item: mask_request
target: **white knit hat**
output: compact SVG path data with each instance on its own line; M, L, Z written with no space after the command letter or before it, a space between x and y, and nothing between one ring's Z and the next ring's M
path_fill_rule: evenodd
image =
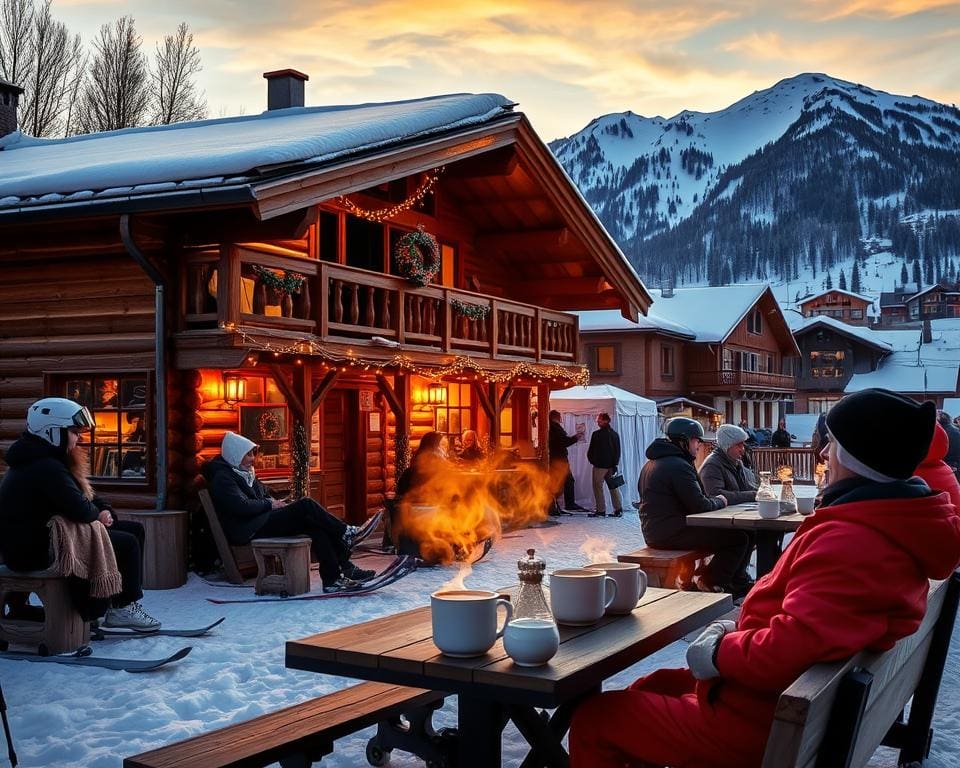
M227 431L224 436L221 446L221 454L228 464L239 469L240 463L245 455L254 448L258 447L257 444L245 437L231 431Z
M718 429L716 435L717 446L725 450L738 443L745 442L749 437L747 432L738 426L731 424L723 424Z

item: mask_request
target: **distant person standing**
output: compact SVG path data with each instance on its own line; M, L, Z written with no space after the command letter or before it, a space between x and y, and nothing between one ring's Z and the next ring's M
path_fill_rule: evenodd
M550 410L549 415L548 449L552 477L558 477L563 474L563 485L564 507L566 511L586 511L583 507L576 503L575 492L575 481L569 466L568 448L579 440L576 435L568 435L562 425L560 412L556 410Z
M792 439L796 438L787 430L785 420L781 419L779 422L778 429L772 434L771 445L775 448L790 448Z
M596 507L591 517L606 517L604 491L605 480L614 475L621 458L621 445L618 433L612 429L610 415L604 412L597 416L598 429L592 434L586 457L592 466L592 481ZM612 517L622 517L622 501L619 488L609 488L613 508Z
M948 449L944 459L945 463L956 473L960 468L960 430L953 424L950 415L941 409L938 413L938 421L947 434L948 440Z

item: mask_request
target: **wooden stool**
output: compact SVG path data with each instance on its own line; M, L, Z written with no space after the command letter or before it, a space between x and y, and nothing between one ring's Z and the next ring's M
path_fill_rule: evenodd
M117 513L120 518L141 523L145 530L145 540L143 558L143 588L148 589L170 589L182 586L187 578L186 558L187 512L183 510L164 510L160 511L125 511Z
M302 594L310 591L310 553L311 541L309 537L255 538L250 543L257 563L258 571L255 588L256 594L277 594L287 596Z
M691 580L698 560L707 557L710 553L694 550L664 550L645 547L636 551L618 556L618 562L638 563L648 576L648 586L671 588L684 588Z
M0 649L6 650L9 643L20 643L36 646L40 655L57 654L74 651L90 642L89 623L84 621L74 607L68 592L67 579L49 570L25 572L15 572L0 564ZM35 593L43 604L44 617L42 621L35 621L8 618L3 615L10 592Z

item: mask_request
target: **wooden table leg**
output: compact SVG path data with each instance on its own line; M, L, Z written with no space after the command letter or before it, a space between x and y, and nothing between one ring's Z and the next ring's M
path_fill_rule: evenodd
M756 530L757 571L758 579L773 569L781 553L782 539L783 534L777 531L763 530Z
M535 708L509 707L508 712L518 729L531 746L531 750L521 764L521 768L542 768L543 766L565 768L569 765L569 757L561 742L569 729L574 711L583 700L601 691L601 687L597 686L572 699L565 702L555 710L552 716L547 719L545 711L539 714Z
M467 697L461 694L458 701L459 766L476 766L480 768L501 768L501 749L502 733L506 720L503 708L499 703Z

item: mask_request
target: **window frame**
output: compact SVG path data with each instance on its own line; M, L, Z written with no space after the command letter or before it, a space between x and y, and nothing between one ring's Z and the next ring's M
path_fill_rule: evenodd
M588 367L591 373L598 376L617 376L621 375L622 367L622 352L621 343L611 342L609 343L597 343L586 345L589 357L588 360ZM599 364L599 354L601 349L610 349L613 357L612 369L600 369Z
M672 344L660 343L660 370L661 378L665 380L674 380L676 375L676 362L675 364L676 352L675 348Z

